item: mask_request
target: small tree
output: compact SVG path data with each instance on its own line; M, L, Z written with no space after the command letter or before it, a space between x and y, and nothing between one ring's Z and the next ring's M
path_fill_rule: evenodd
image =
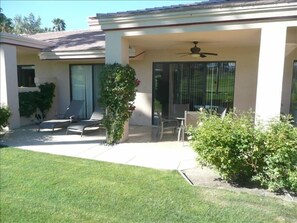
M31 13L27 16L21 17L23 16L18 15L14 17L14 32L18 34L35 34L41 32L42 32L41 25L41 19L38 15L38 18L35 17L33 13Z
M2 13L2 8L0 8L0 32L4 32L11 33L13 29L12 20L12 19L6 17L4 13Z
M104 118L103 123L107 130L107 144L114 145L112 144L118 143L122 136L124 131L124 125L127 120L131 117L132 113L135 108L134 104L134 100L136 95L136 88L140 82L136 79L136 75L135 70L128 65L124 66L116 63L114 64L109 64L105 65L102 73L101 86L101 102L106 108L107 113Z
M64 31L66 28L66 24L63 19L57 18L56 18L52 20L52 22L54 25L52 29L52 31Z

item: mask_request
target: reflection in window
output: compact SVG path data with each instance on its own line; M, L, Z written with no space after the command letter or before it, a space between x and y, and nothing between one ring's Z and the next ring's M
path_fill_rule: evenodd
M173 104L189 104L190 110L195 111L201 107L216 108L220 106L225 107L229 109L233 108L234 93L235 71L236 63L231 61L229 62L189 62L155 63L153 65L153 114L158 111L162 113L163 116L168 117L173 116ZM153 124L157 123L153 118Z
M294 62L293 73L292 84L291 97L291 101L290 112L293 117L294 117L295 123L297 126L297 61Z
M18 87L34 87L36 86L34 81L35 75L35 66L33 65L18 65L17 69L18 81Z

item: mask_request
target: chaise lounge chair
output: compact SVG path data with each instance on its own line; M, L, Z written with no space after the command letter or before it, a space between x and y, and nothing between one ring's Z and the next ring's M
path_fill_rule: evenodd
M88 120L82 120L76 123L74 123L70 124L67 128L66 134L68 134L69 131L80 132L82 137L86 128L93 127L101 127L102 125L102 121L104 116L104 112L101 110L98 109L94 111L90 119Z
M72 123L72 122L77 120L79 116L80 111L83 105L84 101L80 100L73 100L68 107L64 115L58 115L57 119L55 119L44 121L41 123L40 123L38 131L40 131L40 129L51 129L52 131L53 132L55 128L62 128L66 127Z

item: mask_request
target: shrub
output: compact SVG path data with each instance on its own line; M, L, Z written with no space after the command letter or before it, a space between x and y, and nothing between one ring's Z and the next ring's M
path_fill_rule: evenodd
M297 129L292 126L290 117L283 117L281 121L275 121L270 124L265 132L265 152L263 169L261 169L254 178L255 180L259 180L262 185L273 191L289 190L290 191L297 192Z
M260 130L254 129L253 118L251 114L244 114L239 117L234 113L230 112L222 119L216 115L212 115L203 113L200 120L202 124L197 128L188 130L191 137L191 144L198 153L200 163L215 167L224 179L234 181L241 180L242 178L249 179L254 175L258 168L258 157L263 156L259 143L263 140Z
M106 108L107 112L104 118L103 123L106 128L107 132L107 144L114 144L118 142L122 137L124 130L124 125L126 121L130 118L134 109L135 109L134 102L136 94L136 88L140 83L138 79L136 79L136 74L134 69L128 65L124 66L116 63L114 64L109 64L105 65L102 72L101 87L101 102Z
M8 121L8 120L11 115L11 113L8 107L2 106L0 106L0 130L1 130L9 124Z
M40 91L26 92L20 92L19 95L19 104L20 116L30 117L30 116L34 114L37 120L41 120L45 118L48 111L50 109L53 102L54 92L55 88L55 84L51 83L40 84L39 87ZM41 116L36 114L37 109L41 110Z
M264 128L258 122L255 129L254 121L252 113L248 113L238 116L231 111L223 120L215 115L203 114L200 120L202 124L197 128L193 128L189 130L191 145L198 153L200 163L214 167L224 179L232 181L255 181L272 191L280 191L285 190L297 192L297 129L293 127L288 117L281 118L281 121L275 121L269 124Z

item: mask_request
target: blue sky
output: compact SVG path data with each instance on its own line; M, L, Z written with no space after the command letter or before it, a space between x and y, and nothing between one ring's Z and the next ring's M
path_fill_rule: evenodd
M1 4L2 12L9 18L13 19L16 15L27 16L32 12L36 17L40 16L42 24L41 27L52 27L52 19L57 18L64 19L66 26L66 30L70 30L87 29L88 26L87 21L88 16L94 16L98 13L104 13L125 11L165 6L172 5L185 4L197 2L201 0L196 0L164 1L150 1L146 0L138 1L123 1L125 0L118 1L112 0L74 1L51 1L45 0L41 1L11 0L0 0Z

